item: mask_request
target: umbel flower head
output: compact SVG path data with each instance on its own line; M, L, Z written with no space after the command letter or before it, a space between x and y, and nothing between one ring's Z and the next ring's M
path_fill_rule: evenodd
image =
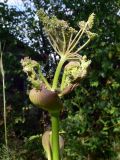
M64 83L64 85L63 90L64 88L65 87L72 83L79 82L79 80L86 76L87 72L87 69L91 62L91 60L88 60L87 62L86 56L84 56L78 61L71 61L65 66L64 73L65 79L63 83Z
M90 40L94 39L94 38L97 34L90 31L92 28L93 27L95 14L93 13L91 14L86 22L84 21L80 21L79 24L79 31L71 27L70 26L66 21L57 19L58 18L54 16L48 17L48 15L43 11L45 10L41 9L37 12L37 14L44 26L45 34L46 32L49 41L52 46L56 52L57 53L61 56L65 55L67 60L75 58L79 58L79 54L78 54L90 41ZM88 37L88 39L84 44L79 47L78 48L78 44L80 40L84 34Z
M62 92L61 95L64 95L71 92L71 91L79 85L81 79L82 79L86 76L87 72L87 70L91 62L91 60L87 60L87 57L85 56L82 57L82 55L80 59L79 57L79 60L70 61L66 66L65 66L63 75L62 79L61 88Z
M38 73L39 73L40 68L40 64L34 60L32 60L28 57L25 57L25 58L21 60L21 63L23 67L23 71L27 74L28 80L32 84L37 88L40 86L41 81Z
M80 84L80 80L86 76L88 68L92 60L88 60L86 56L82 56L78 53L92 40L93 40L96 35L96 33L91 32L94 22L94 17L95 17L94 13L91 14L86 22L84 21L80 21L79 24L79 29L78 31L70 26L66 21L57 19L57 17L53 16L49 16L45 13L43 9L40 9L37 13L44 27L44 31L46 34L51 45L55 51L60 56L60 60L56 69L52 83L53 84L49 84L46 77L43 75L40 64L37 62L27 57L21 60L21 63L23 67L23 71L26 72L27 76L28 76L28 80L32 85L32 89L30 92L29 96L32 103L37 106L50 112L55 112L60 111L62 107L62 103L61 102L60 97L71 92L74 89ZM85 43L79 46L79 42L83 35L85 35L87 39ZM66 61L67 62L66 66L64 68L62 76L62 80L60 83L59 78L63 65Z

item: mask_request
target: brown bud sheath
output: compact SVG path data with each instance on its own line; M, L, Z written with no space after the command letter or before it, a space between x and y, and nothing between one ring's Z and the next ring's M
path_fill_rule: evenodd
M76 84L71 84L64 89L60 94L61 96L66 95L70 93L78 86L79 86L79 83L74 83Z
M53 91L47 90L47 89L42 87L42 89L40 90L38 90L34 88L31 90L30 89L29 97L32 103L37 106L52 113L55 112L59 112L62 108L63 106L61 101L60 98L59 98L57 93Z

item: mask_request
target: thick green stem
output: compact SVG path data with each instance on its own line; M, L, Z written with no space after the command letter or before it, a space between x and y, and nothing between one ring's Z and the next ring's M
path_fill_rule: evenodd
M57 88L59 76L63 65L66 60L66 57L64 56L62 56L59 62L54 76L52 89L55 90Z
M59 145L59 113L53 113L55 114L51 114L52 129L52 154L53 160L60 160Z

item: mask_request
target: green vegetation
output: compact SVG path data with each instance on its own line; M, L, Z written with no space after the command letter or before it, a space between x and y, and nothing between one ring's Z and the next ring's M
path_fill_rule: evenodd
M82 50L77 51L75 48L79 55L86 55L91 61L90 68L87 76L81 80L79 86L74 91L67 95L66 94L66 90L61 94L65 96L62 99L64 103L64 108L60 115L60 132L65 141L65 146L63 160L82 160L86 159L95 160L120 160L120 154L120 101L119 103L120 95L120 64L120 29L119 14L118 14L120 3L118 0L100 1L79 1L77 0L72 2L65 0L63 1L59 0L53 3L50 1L33 1L35 6L34 9L30 7L30 1L24 1L25 7L26 10L21 11L14 8L10 8L4 3L0 3L0 20L0 38L3 54L3 63L5 74L6 107L7 117L8 142L9 150L1 149L0 154L1 155L0 159L7 159L5 156L9 155L9 159L13 157L12 159L35 160L39 159L44 160L45 155L41 143L41 136L46 129L48 131L50 124L48 112L38 109L31 104L26 93L30 88L30 85L27 85L26 76L23 72L20 62L21 58L26 57L30 58L41 63L43 76L44 74L49 84L53 78L59 58L53 55L55 49L58 54L61 44L63 47L61 51L65 51L65 45L62 45L58 40L59 47L53 49L49 43L50 41L53 45L53 38L47 39L48 35L43 28L42 19L39 21L35 17L36 11L42 7L50 16L54 15L60 19L64 19L63 23L67 20L71 28L74 36L79 28L79 21L85 20L86 21L90 14L94 12L96 16L93 31L99 35L94 41L90 43ZM4 143L3 99L2 88L2 75L0 75L0 134L1 148ZM64 72L63 85L58 84L57 87L64 89L63 88L71 81L73 77L67 78ZM87 37L85 37L75 46L78 48L84 44ZM25 38L25 27L27 31L27 41ZM60 74L60 81L62 81L62 74ZM67 25L66 30L70 32ZM75 68L79 67L76 63ZM69 73L73 73L71 69ZM49 32L50 36L53 33ZM53 87L55 90L56 85ZM62 54L60 51L60 57ZM74 28L74 33L72 28Z

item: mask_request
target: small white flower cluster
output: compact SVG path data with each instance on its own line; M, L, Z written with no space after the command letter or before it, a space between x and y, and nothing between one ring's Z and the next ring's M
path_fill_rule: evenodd
M82 30L85 29L85 33L87 34L88 38L92 40L93 39L97 36L97 34L93 32L90 31L90 29L92 29L94 22L95 15L93 12L89 17L87 22L83 21L81 21L79 22L79 26Z
M40 81L39 77L40 79L39 74L40 67L39 62L38 64L35 60L31 60L29 57L25 57L25 58L21 60L21 63L23 67L23 71L27 74L28 78L28 81L32 83L30 84L32 84L37 87L41 86L40 85Z

